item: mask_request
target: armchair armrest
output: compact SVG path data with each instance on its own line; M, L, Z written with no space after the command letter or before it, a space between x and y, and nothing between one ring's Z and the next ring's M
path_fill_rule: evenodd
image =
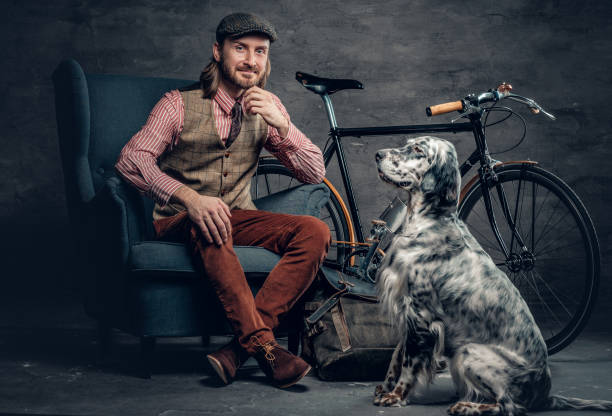
M309 215L319 217L321 208L326 204L330 196L328 187L322 184L310 184L298 186L254 200L256 207L261 210L298 215Z
M144 239L146 234L146 224L145 211L142 198L137 192L115 175L105 179L104 185L88 204L88 212L89 222L92 226L90 230L95 231L95 246L104 247L104 251L108 253L111 249L113 259L122 265L126 264L129 254L131 245Z

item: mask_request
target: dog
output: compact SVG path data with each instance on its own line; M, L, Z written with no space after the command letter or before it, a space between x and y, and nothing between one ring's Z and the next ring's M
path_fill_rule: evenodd
M457 215L460 176L455 148L447 141L429 136L409 139L402 148L382 149L375 154L379 175L383 181L402 189L407 196L408 211L402 225L393 239L377 272L377 288L383 308L401 331L401 339L394 352L384 382L376 387L374 404L381 406L400 406L408 403L408 396L417 384L425 385L432 381L445 357L450 361L449 369L460 399L447 410L450 415L522 415L528 410L579 409L612 410L612 402L550 396L551 376L547 361L547 348L543 337L527 305L516 288L482 248Z

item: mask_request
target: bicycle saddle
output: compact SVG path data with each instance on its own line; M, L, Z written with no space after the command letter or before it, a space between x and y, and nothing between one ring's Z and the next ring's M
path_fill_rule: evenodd
M302 84L306 88L317 94L322 95L326 93L330 95L338 91L345 89L363 89L362 83L356 80L346 79L339 79L323 78L301 72L296 72L296 80Z

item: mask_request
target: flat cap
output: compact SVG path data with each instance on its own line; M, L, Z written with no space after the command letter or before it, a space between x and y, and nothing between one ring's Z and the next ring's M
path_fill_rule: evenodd
M266 35L273 43L277 38L277 34L273 26L266 20L258 16L248 13L233 13L223 18L216 29L216 39L220 44L226 37L234 38L244 36L244 35L256 33Z

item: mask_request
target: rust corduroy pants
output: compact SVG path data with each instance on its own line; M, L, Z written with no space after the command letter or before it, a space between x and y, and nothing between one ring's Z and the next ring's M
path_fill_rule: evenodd
M225 311L226 315L241 346L252 354L255 350L249 339L254 336L264 343L274 339L273 331L278 325L280 316L287 313L312 283L329 247L331 235L326 224L315 217L290 215L257 210L233 210L231 219L232 235L223 245L209 244L202 236L198 228L189 218L186 211L167 218L154 221L154 226L159 239L185 243L202 266L205 277L209 279ZM281 259L269 274L257 295L253 297L243 270L233 249L233 245L259 246L281 255Z

